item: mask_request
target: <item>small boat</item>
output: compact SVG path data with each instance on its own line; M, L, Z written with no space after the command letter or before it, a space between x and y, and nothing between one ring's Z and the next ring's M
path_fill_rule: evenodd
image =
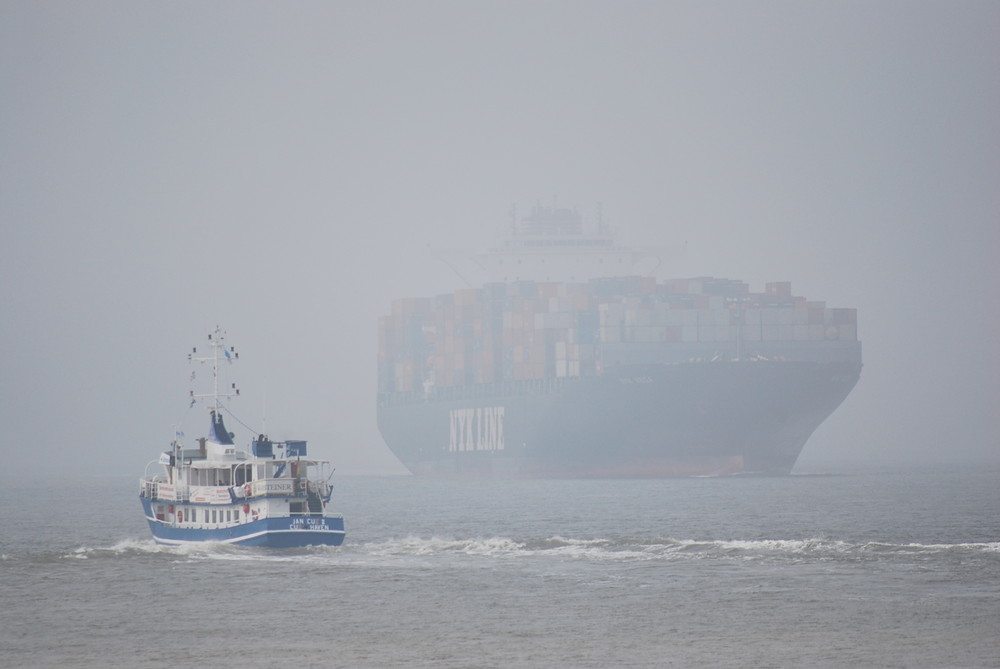
M217 327L208 337L211 354L200 358L195 348L189 356L191 363L211 364L214 382L213 392L203 394L190 393L191 407L203 401L208 405L210 426L207 437L198 438L196 444L189 448L181 444L182 433L178 432L170 447L147 465L145 475L140 480L140 501L154 538L158 543L172 545L212 542L285 548L318 545L341 546L345 537L343 516L325 513L331 498L333 469L329 461L309 458L307 454L307 442L297 440L273 441L262 433L251 440L249 451L238 449L224 422L223 411L228 411L222 401L240 395L234 384L220 392L220 374L239 356L234 347L227 347L225 332ZM162 471L150 476L150 467L162 466Z

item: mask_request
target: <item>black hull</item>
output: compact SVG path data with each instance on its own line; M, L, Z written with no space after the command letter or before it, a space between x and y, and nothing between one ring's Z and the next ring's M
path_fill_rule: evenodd
M378 417L379 428L390 449L413 474L439 476L584 477L616 476L641 477L720 475L743 473L789 474L810 434L838 407L859 380L860 362L757 361L629 365L599 376L471 386L445 397L390 392L379 396Z

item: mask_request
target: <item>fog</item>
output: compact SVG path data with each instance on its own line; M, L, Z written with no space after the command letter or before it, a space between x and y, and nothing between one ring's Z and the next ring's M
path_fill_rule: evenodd
M772 2L287 2L2 2L0 6L0 379L5 475L60 473L139 475L181 426L190 436L208 428L203 411L188 408L188 353L218 323L242 353L231 374L243 391L232 412L277 438L307 438L312 453L335 460L341 474L393 474L405 472L382 442L375 423L377 320L394 298L450 292L462 282L434 253L443 248L486 248L508 221L510 208L555 201L592 216L598 204L623 243L639 246L683 245L687 251L660 266L659 277L714 276L742 279L759 292L766 281L791 281L795 293L837 307L857 307L865 368L857 388L806 444L797 472L1000 461L1000 112L1000 4L993 2Z

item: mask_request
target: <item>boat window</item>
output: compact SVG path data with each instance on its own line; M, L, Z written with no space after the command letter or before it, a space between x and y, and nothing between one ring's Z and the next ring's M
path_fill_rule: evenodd
M210 521L214 523L218 521L216 521L216 511L214 508L211 512L212 521Z

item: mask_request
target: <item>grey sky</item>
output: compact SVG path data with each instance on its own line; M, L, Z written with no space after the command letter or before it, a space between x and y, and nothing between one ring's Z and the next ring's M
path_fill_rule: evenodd
M858 388L807 444L798 469L1000 459L1000 276L1000 4L993 2L623 2L278 2L3 2L0 6L0 410L8 475L33 462L64 471L137 475L180 425L191 435L205 428L204 415L186 409L187 350L218 322L243 353L234 374L245 394L233 411L255 428L265 411L272 436L309 439L314 451L337 460L342 473L401 472L375 426L376 320L396 297L447 292L460 282L429 250L486 246L507 221L509 208L553 199L592 215L598 201L624 241L640 246L687 242L687 254L660 268L660 277L710 275L743 279L760 291L765 281L790 280L797 295L858 309L865 368Z

